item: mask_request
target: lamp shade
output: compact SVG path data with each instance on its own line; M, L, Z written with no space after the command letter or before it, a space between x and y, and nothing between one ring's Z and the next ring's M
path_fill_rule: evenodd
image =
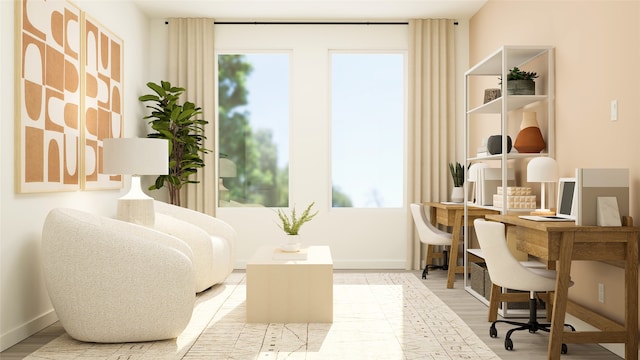
M103 140L103 154L102 173L107 174L153 175L164 175L168 174L168 140L164 139L148 138L108 138Z
M226 158L220 158L219 161L219 177L236 177L237 175L237 171L236 164L232 161Z
M530 161L527 167L527 181L532 182L553 182L557 181L559 172L558 165L555 159L548 157L537 157Z

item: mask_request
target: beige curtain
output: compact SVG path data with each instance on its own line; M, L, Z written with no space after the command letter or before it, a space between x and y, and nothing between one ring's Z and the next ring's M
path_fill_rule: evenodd
M454 21L445 19L416 19L409 22L409 133L409 202L443 201L448 199L448 163L455 158L455 46ZM407 247L407 269L419 269L420 265L422 245L415 233L411 215L407 224L409 237Z
M217 201L216 185L217 181L216 156L215 140L217 136L215 123L216 119L215 80L214 23L214 19L182 18L171 18L168 22L169 41L168 52L168 64L169 80L173 85L185 88L185 100L191 101L203 109L203 118L209 122L205 127L206 140L204 147L212 151L204 156L205 166L199 170L193 180L198 180L199 184L188 184L183 188L182 199L182 205L215 216L215 205Z

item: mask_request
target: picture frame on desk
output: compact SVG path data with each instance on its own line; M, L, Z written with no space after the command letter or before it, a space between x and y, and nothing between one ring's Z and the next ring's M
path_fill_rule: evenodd
M589 226L598 226L598 197L615 197L617 202L619 213L618 217L629 216L629 168L612 168L606 169L578 168L576 171L576 186L578 191L577 202L576 225Z

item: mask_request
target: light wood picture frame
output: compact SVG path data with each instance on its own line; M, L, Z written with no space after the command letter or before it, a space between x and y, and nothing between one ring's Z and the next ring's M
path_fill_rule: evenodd
M43 1L39 0L20 0L15 2L15 143L15 189L17 193L24 193L108 189L120 189L124 178L120 175L105 175L100 172L102 161L102 138L123 136L123 121L124 45L123 40L68 0Z
M15 10L16 38L15 45L15 123L16 191L22 193L78 190L80 186L80 152L81 124L80 113L81 99L80 26L81 10L68 1L46 1L23 0L16 3Z
M81 142L83 149L83 169L82 188L86 190L113 189L122 188L124 178L120 175L102 175L103 139L123 137L123 118L124 46L123 40L86 13L82 14L82 45L83 51L82 62L83 66L82 70L84 88L83 97L83 129Z

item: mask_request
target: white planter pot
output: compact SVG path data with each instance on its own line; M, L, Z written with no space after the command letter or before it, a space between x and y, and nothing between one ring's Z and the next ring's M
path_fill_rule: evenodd
M285 237L285 242L282 243L280 247L282 251L289 252L296 252L300 250L301 243L300 240L300 236L298 235L290 235L286 234Z
M451 196L451 202L460 203L462 203L464 200L464 194L463 187L455 187L452 189Z

